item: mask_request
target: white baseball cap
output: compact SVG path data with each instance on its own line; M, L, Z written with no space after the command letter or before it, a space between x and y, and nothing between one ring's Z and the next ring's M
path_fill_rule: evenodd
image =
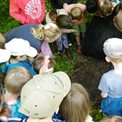
M32 47L28 41L20 38L15 38L13 39L7 43L5 45L6 50L9 50L11 54L11 55L15 56L19 56L26 55L31 57L35 57L37 54L37 50L33 47Z
M0 49L0 63L7 62L9 59L11 55L9 51L4 49Z

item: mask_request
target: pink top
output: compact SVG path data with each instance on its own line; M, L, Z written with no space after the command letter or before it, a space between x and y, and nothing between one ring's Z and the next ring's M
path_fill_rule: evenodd
M84 12L86 9L86 5L81 3L71 4L64 3L63 6L64 10L65 9L69 14L72 8L77 7L82 8L80 9Z
M23 24L39 24L44 20L45 14L45 1L43 0L10 0L10 15L16 20Z

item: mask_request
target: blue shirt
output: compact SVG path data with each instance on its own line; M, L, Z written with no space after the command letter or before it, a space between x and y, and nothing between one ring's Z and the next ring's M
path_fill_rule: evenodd
M29 41L30 45L35 48L38 50L36 51L40 51L41 43L41 41L37 39L33 36L31 32L31 28L35 28L39 25L37 24L24 24L26 25L21 25L9 31L4 35L6 40L6 42L8 42L14 38L21 38L26 40Z

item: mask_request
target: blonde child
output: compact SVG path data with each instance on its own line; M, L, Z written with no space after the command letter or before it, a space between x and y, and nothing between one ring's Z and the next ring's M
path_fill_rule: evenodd
M53 122L52 120L52 116L54 112L58 110L60 104L63 99L69 91L71 86L71 82L69 76L65 73L60 71L51 74L37 75L27 82L22 89L21 94L21 101L22 103L20 108L19 111L29 117L26 119L24 119L25 122L33 122L31 121L38 122ZM15 119L16 121L17 122L21 121L19 120ZM20 120L22 121L24 120L22 119ZM14 118L13 119L14 121Z
M8 107L11 110L10 117L25 117L24 115L18 112L18 108L19 109L21 104L20 100L20 96L21 90L25 83L29 81L32 77L32 76L28 70L26 68L22 67L16 67L12 69L7 73L7 74L4 81L5 92L4 95L4 107Z
M67 122L93 122L91 117L89 116L90 110L90 102L88 93L84 87L78 83L72 83L71 88L69 92L63 100L61 104L59 110L60 115L61 113L60 117L62 115L63 120ZM54 122L56 122L56 121L58 117L56 114L54 117L53 115ZM61 117L60 118L61 120Z
M106 73L103 74L100 81L98 88L101 92L102 100L101 104L101 108L104 114L105 114L109 116L113 116L115 115L122 116L122 105L121 107L122 101L122 82L121 84L122 78L122 39L116 38L109 38L104 42L103 49L106 56L105 58L107 62L113 63L112 64L114 68Z
M32 75L35 75L36 73L33 68L30 62L29 63L28 57L30 57L34 58L37 54L37 50L31 46L29 42L26 40L18 38L15 38L13 39L9 42L5 44L5 49L9 51L11 53L11 57L7 63L5 67L3 72L6 74L7 74L7 72L11 70L13 68L19 66L25 67L28 71L29 70Z

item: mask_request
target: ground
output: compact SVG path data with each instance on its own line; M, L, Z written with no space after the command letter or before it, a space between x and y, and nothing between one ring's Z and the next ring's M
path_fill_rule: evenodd
M82 60L77 60L77 61L74 66L72 76L71 74L71 78L72 82L77 82L81 84L88 90L90 97L93 102L99 102L100 91L98 89L98 85L101 77L103 73L104 73L111 69L112 67L111 63L107 63L107 62L103 60L99 60L89 57L87 57L83 55L81 55Z

